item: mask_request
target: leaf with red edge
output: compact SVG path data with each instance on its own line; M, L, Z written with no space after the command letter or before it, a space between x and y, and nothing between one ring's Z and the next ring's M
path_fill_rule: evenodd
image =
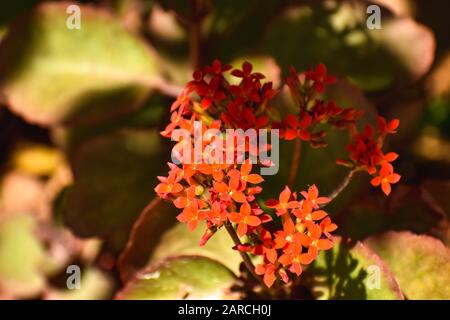
M172 204L165 202L159 198L155 198L147 205L133 225L127 243L118 260L118 266L122 280L127 280L137 271L146 265L150 256L160 243L162 234L176 223L176 216L179 210L175 208Z
M392 300L403 300L403 295L395 278L387 266L378 255L361 242L352 242L347 239L342 239L338 237L333 237L334 245L333 249L325 251L321 251L314 263L307 269L308 273L303 276L307 276L311 275L313 279L313 292L316 297L320 299L345 299L368 300L377 300L381 299Z
M28 121L44 125L62 124L68 121L87 122L96 122L100 119L122 115L138 105L161 80L156 54L147 44L127 30L118 20L107 11L91 6L81 5L81 29L70 29L65 25L68 18L67 9L72 2L61 3L43 3L29 14L12 24L0 45L0 90L4 94L9 107Z
M425 299L439 299L450 300L450 249L444 245L441 241L426 235L417 235L410 232L389 232L384 234L368 238L364 243L378 254L380 255L395 275L399 282L403 292L408 299L420 300Z

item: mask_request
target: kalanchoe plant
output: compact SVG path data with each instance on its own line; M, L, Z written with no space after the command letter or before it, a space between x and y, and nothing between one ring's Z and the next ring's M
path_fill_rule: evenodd
M288 114L281 120L272 100L278 92L273 87L271 82L266 82L263 74L254 71L251 63L244 62L241 69L235 69L216 60L212 64L194 72L193 78L172 105L170 122L161 134L168 138L174 138L173 133L180 128L189 131L189 139L178 139L171 152L181 164L169 163L168 176L159 177L160 183L154 189L160 197L171 202L182 212L176 217L193 231L201 221L206 221L206 229L199 245L204 245L218 231L225 228L235 243L234 250L238 250L249 273L265 287L270 288L276 283L290 283L302 274L302 270L316 259L320 251L331 249L334 244L332 234L338 227L323 208L346 187L355 171L366 171L373 176L372 185L381 187L386 196L391 192L391 185L399 181L400 176L394 172L392 162L399 156L392 152L384 154L382 148L387 135L395 133L400 121L396 120L387 121L378 116L378 128L368 125L360 133L356 124L362 113L353 108L342 108L333 101L324 101L322 95L326 87L336 82L336 78L328 73L324 64L320 64L314 69L299 74L292 66L286 81L298 111L294 114ZM293 180L298 173L298 157L301 140L315 148L327 146L324 125L350 132L351 140L347 148L349 154L348 159L337 159L336 162L351 168L347 179L329 196L320 195L317 185L312 185L299 192L291 190ZM264 186L264 179L255 169L273 164L259 160L253 163L247 157L271 150L271 143L258 147L245 143L245 160L238 153L239 145L226 129L277 129L280 139L295 140L294 155L289 180L277 199L261 201L260 196ZM233 147L233 162L217 163L209 160L215 156L207 146L215 139L231 142ZM204 134L209 129L219 130L220 135L203 137L201 144L202 161L194 161L193 156L185 154L186 144L194 151L197 141L194 132L198 129ZM220 153L223 160L227 149L215 150ZM195 126L201 120L201 129ZM234 77L237 81L230 81Z

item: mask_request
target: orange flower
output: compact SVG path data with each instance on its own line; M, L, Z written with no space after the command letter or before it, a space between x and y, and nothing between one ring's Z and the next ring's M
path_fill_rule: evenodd
M307 235L306 240L304 244L308 248L308 252L306 254L304 262L310 263L317 257L319 250L330 250L333 246L333 242L328 239L321 239L322 231L320 226L312 222L307 221L305 224L308 230Z
M199 199L196 198L196 190L197 186L193 185L186 190L186 191L185 195L178 196L174 201L174 205L178 208L183 208L195 205L199 208L203 208L207 205L206 204L203 200Z
M259 226L261 224L261 220L256 216L252 215L252 211L250 206L248 202L244 202L241 206L239 212L231 212L229 215L229 220L234 223L238 223L237 232L240 237L244 236L247 232L248 226L255 227Z
M272 286L276 279L275 273L277 268L276 267L273 263L270 263L266 264L260 264L256 265L255 269L255 273L259 275L263 275L263 280L267 287L269 288Z
M300 206L300 202L296 201L289 201L291 197L291 190L286 186L284 190L280 193L279 200L271 199L268 200L264 203L270 208L275 208L277 213L277 215L282 215L286 213L288 209L292 209L297 208Z
M223 180L224 174L224 170L225 170L230 166L227 164L202 164L199 169L200 172L206 175L212 175L212 176L214 180L219 182Z
M189 230L193 231L197 226L199 222L199 221L203 220L204 216L204 212L199 211L197 206L196 205L192 205L192 206L184 208L184 209L177 217L177 218L180 222L187 223Z
M398 131L396 131L398 127L400 122L398 119L394 119L388 122L387 123L386 119L380 116L377 117L377 118L379 134L381 135L392 134L396 133Z
M213 182L214 191L218 193L219 197L224 201L228 201L231 199L239 203L244 203L246 200L246 195L242 192L243 188L240 185L240 179L236 175L230 176L228 186L224 181L218 182Z
M265 180L259 175L257 174L252 174L250 173L252 169L252 164L248 161L250 160L246 160L240 167L240 171L236 169L233 169L229 171L228 175L230 176L234 176L239 177L240 180L244 188L245 188L247 182L254 184L256 184L260 183Z
M398 174L393 172L393 169L391 165L383 165L381 169L380 168L379 176L376 177L371 180L371 184L376 187L377 186L381 185L381 188L383 192L387 195L389 195L391 191L391 185L389 184L393 184L397 183L400 179L402 177Z
M314 209L318 209L320 205L330 202L330 199L326 197L318 197L319 193L317 187L313 185L309 187L308 192L302 191L301 193L305 199L306 201L310 202L312 206Z
M214 202L211 209L210 210L206 212L206 217L208 221L217 226L219 226L223 224L227 219L227 211L223 209L220 203L221 202Z
M182 179L181 178L175 171L171 171L168 177L158 177L158 179L162 182L155 187L155 191L159 194L175 194L180 192L184 189L183 186L178 182Z
M321 220L327 216L328 215L325 211L321 210L319 210L313 211L312 203L306 200L301 202L301 208L293 210L294 215L300 219L304 221L314 221Z
M326 217L320 224L320 226L324 234L329 238L331 237L330 231L331 232L335 231L338 227L335 223L332 223L330 217Z
M305 265L311 263L311 259L307 253L302 253L301 249L301 245L297 247L293 247L289 250L285 250L283 255L279 258L279 262L284 266L289 266L289 271L293 272L294 273L298 276L302 273L302 265Z
M298 244L301 242L298 236L302 235L300 233L296 233L296 228L292 220L293 219L288 218L286 218L283 224L283 230L275 232L275 248L277 249L281 249L286 247L292 244Z

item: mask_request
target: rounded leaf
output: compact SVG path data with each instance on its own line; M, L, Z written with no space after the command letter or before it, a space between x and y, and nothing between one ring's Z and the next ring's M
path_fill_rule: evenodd
M171 258L149 267L148 269L138 273L125 287L117 296L116 299L137 300L148 300L187 299L229 299L233 297L230 291L235 279L233 273L221 264L208 258L197 256L181 256L179 257Z

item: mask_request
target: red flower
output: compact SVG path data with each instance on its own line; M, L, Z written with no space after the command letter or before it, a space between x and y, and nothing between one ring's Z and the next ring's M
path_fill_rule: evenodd
M231 72L232 75L239 78L255 80L260 80L265 78L264 74L258 73L252 73L253 68L252 64L247 61L245 61L242 65L242 70L236 69Z
M326 204L326 203L330 202L330 199L326 197L318 197L319 193L317 187L313 185L309 187L308 192L302 191L301 193L305 199L306 201L310 202L312 206L314 209L318 209L320 205Z
M293 222L291 218L286 218L283 224L283 230L275 232L275 238L274 243L276 249L283 249L284 253L289 252L302 252L302 244L306 243L307 239L303 232L305 228L302 224L296 225Z
M314 82L313 86L318 93L322 93L324 91L326 83L327 84L332 84L336 82L336 78L333 76L327 74L327 70L326 66L322 63L321 63L315 68L317 69L305 72L305 77L310 80Z
M171 172L168 177L158 177L158 179L162 182L155 187L155 191L159 194L175 194L180 192L184 189L182 185L178 182L182 179L181 178L176 172Z
M219 226L223 224L227 219L227 211L223 209L220 203L221 202L214 202L211 209L205 213L206 217L208 221L217 226Z
M379 176L376 177L371 180L371 184L374 186L377 186L381 185L381 188L383 192L387 195L389 195L391 191L391 185L389 184L394 184L398 182L400 180L401 176L398 174L393 172L392 166L388 165L383 165L379 173Z
M209 73L210 74L219 75L233 68L231 67L233 66L226 64L222 64L220 60L216 59L212 62L211 66L205 66L203 70L203 73L207 74Z
M304 221L314 221L321 220L327 216L326 212L322 210L319 210L313 211L313 204L309 201L302 201L301 204L301 208L293 210L294 215L300 219Z
M263 275L263 280L267 287L269 288L272 286L276 279L275 273L277 269L275 265L273 263L270 263L266 264L260 264L256 265L255 269L255 273L259 275Z
M246 197L242 190L244 189L240 183L239 177L235 175L230 176L228 185L222 181L213 183L213 191L217 193L219 197L223 201L230 201L231 199L239 203L243 203L246 201Z
M394 119L388 122L386 120L384 117L379 116L377 117L378 127L379 133L380 135L393 134L397 132L396 130L398 127L400 122L398 119Z
M185 195L178 196L174 201L174 205L178 208L183 208L188 207L194 205L198 207L198 208L202 208L206 206L206 204L203 200L199 199L196 198L196 193L195 195L196 190L196 186L195 185L191 185L186 191Z
M292 196L291 190L286 186L284 190L280 193L279 198L279 200L271 199L266 201L265 203L269 208L273 208L276 209L277 215L282 215L286 213L288 209L292 209L297 208L300 206L300 202L296 201L289 201L291 198L291 194Z
M244 188L245 188L247 182L254 184L258 184L264 181L264 180L260 175L256 174L252 174L250 173L252 169L252 165L249 160L246 160L241 166L240 171L236 169L233 169L229 171L228 175L231 176L236 176L241 182Z
M331 237L330 231L331 232L335 231L338 228L336 224L331 222L331 221L330 217L326 217L320 224L320 226L324 234L329 238Z
M220 102L226 98L225 92L220 88L221 81L221 77L216 76L211 79L209 83L203 81L195 85L195 90L202 99L201 101L201 105L203 109L207 109L215 102Z
M310 126L312 122L312 118L309 114L305 112L300 116L300 120L296 115L288 114L283 122L282 127L283 128L282 132L282 136L287 140L292 140L296 138L299 138L306 141L309 140L310 136L309 132L307 130L309 126Z
M255 227L259 226L261 224L261 220L256 216L252 214L251 208L248 202L244 202L241 206L239 212L230 212L229 217L230 221L238 224L237 231L239 236L244 236L247 232L248 226Z
M189 230L193 231L197 226L199 222L200 221L204 219L204 214L198 210L198 206L194 205L193 206L187 207L177 216L177 218L180 222L187 223Z
M333 246L333 242L329 239L321 239L322 231L321 226L317 225L312 222L305 222L306 227L307 225L308 232L304 241L304 245L309 248L304 258L306 262L311 262L317 257L319 250L330 250Z

